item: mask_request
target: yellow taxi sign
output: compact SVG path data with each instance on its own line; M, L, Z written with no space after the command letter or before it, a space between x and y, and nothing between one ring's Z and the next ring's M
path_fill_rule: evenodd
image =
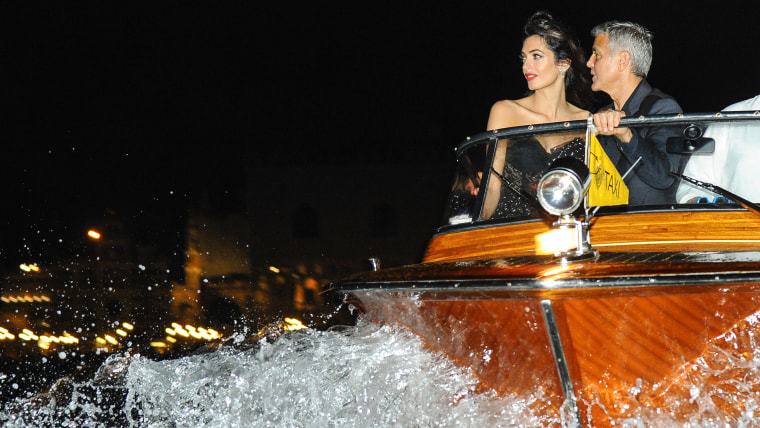
M587 158L587 162L592 178L588 193L588 207L623 205L628 203L629 193L628 189L619 173L612 162L609 158L596 137L593 132L588 132Z

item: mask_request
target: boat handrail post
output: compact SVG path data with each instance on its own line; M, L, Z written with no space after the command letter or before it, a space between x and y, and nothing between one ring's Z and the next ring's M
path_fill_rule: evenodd
M563 262L569 262L589 259L590 258L596 258L599 252L590 245L588 229L588 223L577 219L570 214L560 216L552 225L559 229L574 228L575 242L575 249L560 252L554 255L560 257Z

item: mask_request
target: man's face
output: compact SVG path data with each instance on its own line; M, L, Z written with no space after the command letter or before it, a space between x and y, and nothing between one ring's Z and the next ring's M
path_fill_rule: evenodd
M607 34L602 33L596 36L590 57L586 64L590 69L592 77L592 85L591 87L593 91L603 91L609 93L609 89L614 87L617 75L617 64L615 60L617 56L612 54L609 49L609 39Z

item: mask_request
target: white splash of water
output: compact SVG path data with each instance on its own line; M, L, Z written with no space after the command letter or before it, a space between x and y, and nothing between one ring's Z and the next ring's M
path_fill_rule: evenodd
M476 379L444 357L426 350L418 338L407 332L361 322L354 326L325 331L305 330L285 334L273 342L261 341L249 346L223 346L214 351L173 360L157 361L138 356L111 357L92 380L68 386L74 390L67 402L50 398L30 400L6 408L0 419L8 426L47 424L59 426L102 426L125 425L137 427L192 426L215 427L244 426L271 427L342 427L371 426L386 427L479 426L500 427L562 425L557 421L531 414L531 397L524 399L499 397L491 393L474 393L479 384Z
M127 401L133 425L156 426L170 422L184 426L377 426L515 426L528 421L521 411L506 416L502 411L514 405L525 406L489 395L472 394L478 384L472 377L446 359L426 351L415 336L361 323L355 327L323 332L303 331L281 337L273 343L262 343L255 349L243 352L232 349L222 350L213 354L185 358L171 362L155 362L143 358L130 363L127 386L130 392Z

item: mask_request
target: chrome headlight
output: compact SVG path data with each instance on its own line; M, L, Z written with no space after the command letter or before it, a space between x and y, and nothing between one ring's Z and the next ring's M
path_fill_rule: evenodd
M549 213L555 215L569 215L579 208L582 202L591 180L588 168L583 162L575 158L566 157L558 159L551 164L548 172L544 174L538 184L537 193L538 199L542 207Z

